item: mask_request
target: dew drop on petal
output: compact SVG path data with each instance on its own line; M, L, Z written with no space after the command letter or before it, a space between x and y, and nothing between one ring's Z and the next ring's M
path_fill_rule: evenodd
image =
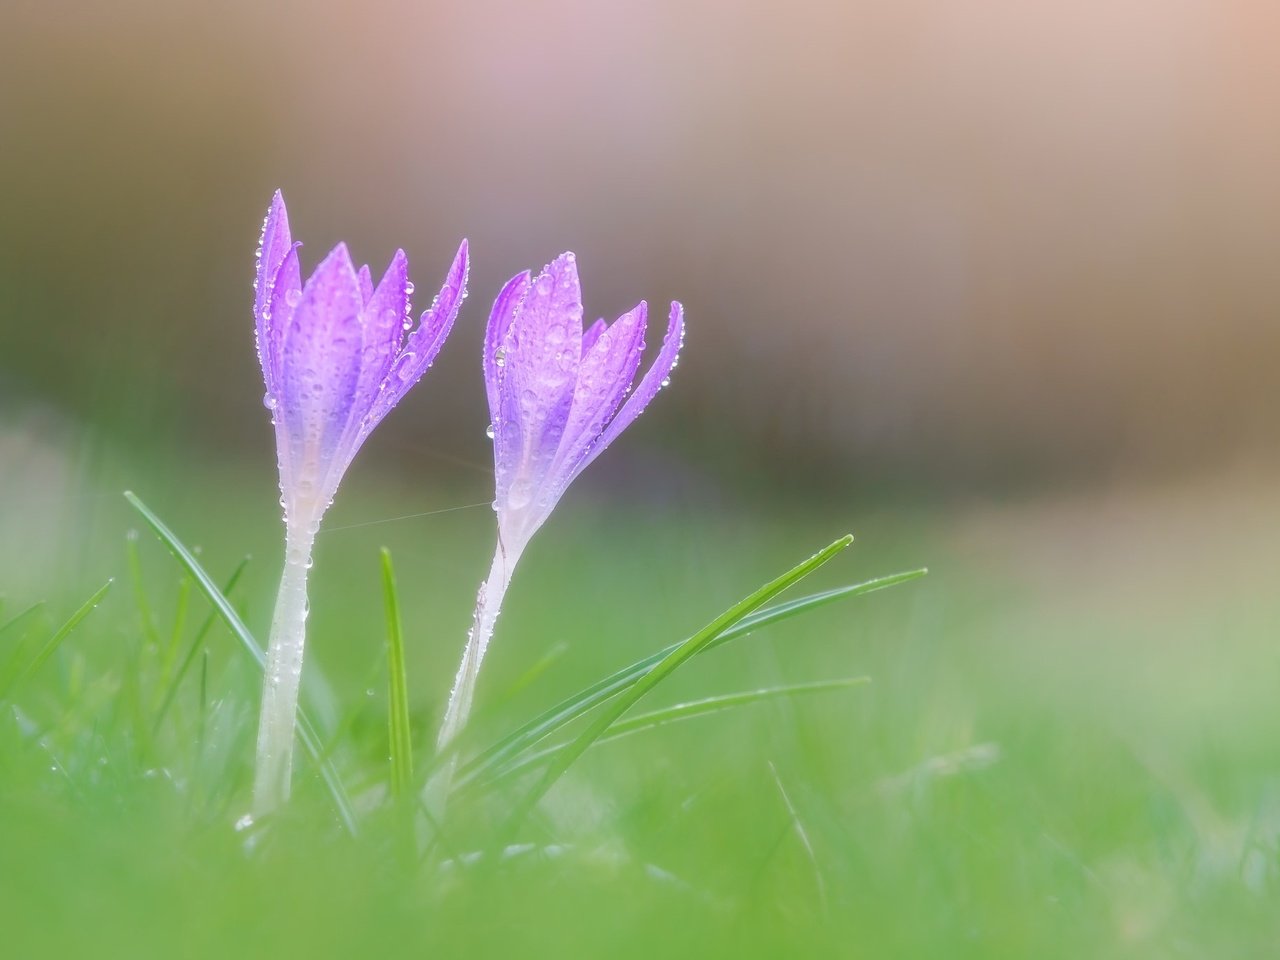
M285 295L285 303L290 307L296 307L301 298L301 289L294 288L287 291Z
M495 438L496 433L494 425L491 422L487 427L485 432L487 437L491 440Z

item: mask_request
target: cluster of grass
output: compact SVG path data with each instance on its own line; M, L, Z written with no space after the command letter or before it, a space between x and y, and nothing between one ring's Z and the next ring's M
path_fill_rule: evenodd
M869 520L870 532L790 595L751 591L821 541L825 511L719 510L659 521L670 509L577 507L544 537L512 595L442 830L417 801L437 761L429 751L484 549L484 517L468 514L333 533L317 556L307 688L313 757L300 752L294 800L267 823L245 824L260 678L250 628L263 629L274 575L269 561L242 560L245 535L225 493L228 474L161 509L177 531L206 548L189 557L134 513L138 533L50 590L40 606L13 599L0 611L0 951L7 956L490 956L1263 956L1280 935L1280 798L1266 634L1277 613L1269 603L1213 594L1176 604L1192 621L1161 636L1161 660L1130 640L1147 595L1121 613L1048 595L1006 571L972 568L927 518ZM866 595L829 593L927 557L931 578ZM557 705L592 707L542 740L512 738ZM1216 628L1217 657L1205 657L1194 644L1206 622ZM584 699L600 676L618 678L613 699ZM749 595L737 625L720 613ZM270 556L268 530L251 547ZM814 590L830 602L795 605Z

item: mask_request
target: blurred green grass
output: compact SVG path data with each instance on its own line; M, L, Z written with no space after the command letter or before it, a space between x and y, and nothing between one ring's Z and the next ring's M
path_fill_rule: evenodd
M374 811L358 840L341 836L310 768L301 765L295 809L256 840L231 828L246 806L258 680L219 626L160 731L146 734L158 653L148 649L125 563L124 531L141 526L117 495L134 487L223 579L247 552L254 556L236 599L253 629L264 631L281 551L270 470L176 458L143 461L73 455L60 498L29 506L10 475L3 524L46 534L24 553L14 539L0 560L7 601L0 622L32 600L47 599L30 633L42 638L110 575L118 579L107 599L0 713L0 952L8 956L308 956L395 955L1133 957L1265 956L1280 935L1275 630L1280 621L1270 538L1280 506L1266 481L1227 479L1168 489L1062 496L1013 504L783 503L718 490L607 501L604 487L584 482L534 544L512 590L481 685L477 726L497 736L565 694L696 629L725 606L849 528L859 540L804 587L819 589L927 563L931 577L772 627L691 662L647 706L764 685L869 673L871 686L757 706L628 738L593 749L551 793L521 837L538 848L493 870L414 866L396 823ZM326 723L343 725L358 798L386 781L386 711L379 545L392 549L400 582L415 743L431 741L492 541L486 506L364 526L352 525L481 501L484 489L437 489L356 470L319 538L307 666L331 687ZM138 553L159 636L167 638L181 575L161 546L142 534ZM566 651L532 682L514 690L532 666L560 643ZM192 597L188 634L207 609ZM0 634L0 663L16 639Z

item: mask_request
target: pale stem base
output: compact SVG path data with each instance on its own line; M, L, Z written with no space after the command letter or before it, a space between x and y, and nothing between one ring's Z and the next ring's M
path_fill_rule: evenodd
M286 801L290 793L294 736L305 641L305 628L308 611L307 584L314 534L305 532L296 537L291 532L286 538L285 563L270 631L257 745L252 814L257 817L270 813Z
M473 622L446 709L438 737L437 751L443 751L465 726L471 710L475 688L483 658L492 635L505 593L510 583L516 557L507 557L499 543L488 577L480 587ZM426 793L427 807L437 815L442 815L457 759L452 756L428 783Z

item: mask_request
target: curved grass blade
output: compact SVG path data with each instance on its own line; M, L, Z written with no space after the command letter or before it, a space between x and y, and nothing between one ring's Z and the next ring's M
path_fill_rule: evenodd
M411 788L413 776L413 760L409 705L402 625L395 575L389 549L382 547L381 556L388 634L387 645L388 681L388 715L392 796L398 799L404 797Z
M679 704L619 720L595 741L596 745L655 728L773 699L846 689L868 684L871 678L862 676L765 688L709 697ZM552 758L567 747L568 743L562 743L521 756L482 782L472 781L476 788L482 789L502 780L515 776Z
M560 728L578 719L631 686L650 671L668 655L682 645L678 642L644 658L567 698L521 726L468 761L461 769L460 786L475 776L488 775ZM863 595L923 577L928 570L921 568L829 590L765 608L746 617L722 633L698 652L713 649L763 627L801 614L839 600Z
M191 552L161 520L132 491L125 491L124 496L141 515L157 536L192 577L230 630L262 671L267 665L265 654L230 603ZM357 832L356 821L345 788L333 762L322 757L320 739L306 712L299 706L297 718L297 735L305 750L315 763L322 778L330 792L340 818L346 829L354 836Z
M0 636L9 630L25 619L44 605L44 601L36 601L0 625Z
M668 653L595 718L589 726L553 758L535 785L516 807L507 824L507 830L512 831L550 788L576 760L637 702L689 659L720 637L724 632L782 592L820 567L851 544L854 537L846 535L739 601Z
M59 627L34 657L6 686L5 690L0 693L0 700L6 699L10 691L28 679L42 667L66 638L92 611L105 596L113 584L113 580L109 579Z
M125 544L127 563L134 594L134 599L145 636L152 649L159 650L161 646L160 637L155 624L155 619L144 584L137 544L137 531L131 529L125 537Z
M172 626L169 635L169 639L159 671L159 680L162 685L166 684L172 674L181 644L182 635L185 630L192 582L189 576L184 576L180 581Z
M182 662L167 688L164 698L159 707L153 726L153 733L158 731L174 699L183 679L197 656L206 635L218 618L218 613L214 609L205 619L198 630ZM228 597L233 590L250 561L251 557L245 556L237 566L221 590L221 594Z

